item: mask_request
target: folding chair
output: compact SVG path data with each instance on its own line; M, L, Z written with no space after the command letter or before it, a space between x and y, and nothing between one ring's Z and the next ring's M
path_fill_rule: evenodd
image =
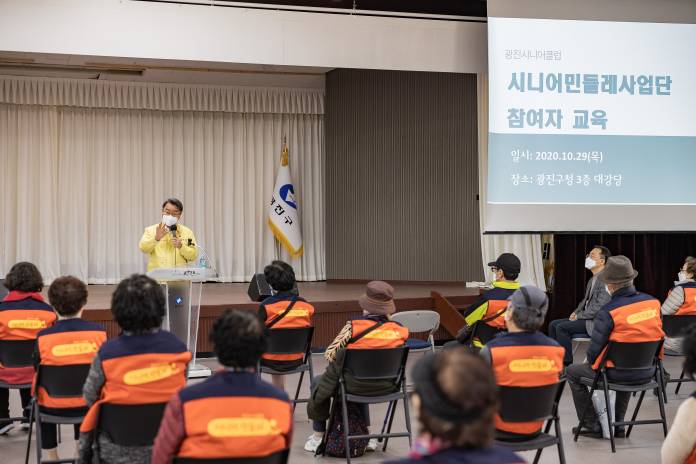
M571 338L572 348L572 352L573 356L574 356L578 349L581 343L590 343L591 341L591 337L581 334L574 334Z
M314 328L310 327L307 328L296 328L274 329L269 330L267 354L279 355L300 353L304 353L302 364L299 366L290 370L277 370L261 365L259 372L274 375L289 375L299 373L300 376L293 401L293 413L297 403L304 403L308 402L308 398L299 399L299 395L305 372L309 372L310 383L314 375L313 367L311 357L311 350Z
M14 368L33 367L33 355L36 343L36 340L0 340L0 364L5 367ZM0 381L0 388L4 388L9 390L14 389L19 390L33 387L31 383L23 384L17 384ZM23 416L17 416L5 418L2 420L15 421L20 421L26 418Z
M590 397L598 387L603 389L607 408L610 440L613 453L615 450L614 427L629 425L626 435L628 439L634 425L655 424L662 424L664 436L667 437L667 426L664 403L664 395L661 372L662 368L659 356L662 348L663 340L658 341L633 343L610 341L602 358L594 379L580 378L582 384L590 387ZM609 389L618 392L641 392L638 401L630 421L615 421L609 398ZM653 368L655 374L647 381L640 384L631 384L608 381L606 361L612 361L615 369L620 369L624 371L635 371ZM637 420L636 419L646 391L658 389L658 401L661 419ZM593 406L590 402L582 413L574 438L577 441L583 426L587 411Z
M98 434L104 434L112 443L123 446L151 446L158 432L163 415L167 403L131 404L126 405L122 404L105 403L100 406L98 426Z
M533 463L537 464L544 448L552 446L557 446L560 464L565 464L564 449L558 413L558 407L565 383L565 379L555 384L535 387L519 387L503 386L499 387L500 397L500 408L499 415L504 422L516 422L547 421L543 432L526 440L508 441L497 439L496 445L507 448L513 451L524 451L537 450ZM549 434L551 426L554 426L554 435Z
M267 456L261 457L233 458L219 458L209 459L187 458L175 457L173 461L174 464L286 464L288 460L289 450L287 449Z
M36 464L42 464L41 455L42 445L41 424L45 423L58 425L65 424L79 424L83 421L84 415L76 416L61 416L42 412L38 403L37 394L39 388L43 388L52 398L82 398L83 387L90 368L90 364L80 364L62 366L40 365L37 373L36 390L31 404L29 430L25 459L25 464L28 464L32 434L32 424L36 422ZM76 458L42 461L53 463L69 463L74 462Z
M505 330L498 329L480 321L476 322L474 327L473 332L469 346L472 351L477 352L481 349L477 347L473 344L475 340L479 340L482 345L486 344L500 333L505 332Z
M406 388L405 375L405 367L409 351L408 346L388 349L354 349L346 350L344 365L339 380L339 387L338 398L334 398L329 417L334 418L334 408L341 406L345 445L346 461L350 464L350 440L380 438L384 438L383 452L387 447L389 438L407 437L411 446L411 430L408 395ZM352 435L348 429L348 412L347 405L348 401L356 403L369 404L389 403L389 404L380 434ZM390 380L394 382L395 392L389 394L377 396L362 396L352 394L346 390L345 379L345 373L350 373L353 378L363 381L378 380ZM391 430L396 410L396 406L399 400L403 400L405 420L407 432L392 433ZM331 430L331 418L326 430Z
M683 333L687 327L693 324L696 324L696 315L685 315L681 316L677 315L663 315L663 330L666 336L672 338L678 338L683 337ZM694 382L694 380L685 377L684 370L683 367L678 379L671 379L666 383L677 383L675 394L678 394L682 383L687 382ZM663 353L667 356L675 356L683 357L684 355L680 353L665 349Z
M406 345L410 348L410 353L431 350L434 354L435 350L434 334L440 326L440 316L436 311L422 310L415 311L408 311L398 312L392 315L391 320L399 323L408 329L412 333L421 333L428 332L427 340L423 340L415 338L409 338Z

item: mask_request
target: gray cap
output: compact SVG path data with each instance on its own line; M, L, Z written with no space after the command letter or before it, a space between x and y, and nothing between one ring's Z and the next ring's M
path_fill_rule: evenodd
M531 316L544 317L548 308L548 298L545 292L533 285L529 285L527 286L523 286L518 289L511 295L509 299L515 308L515 312L520 311L529 311Z

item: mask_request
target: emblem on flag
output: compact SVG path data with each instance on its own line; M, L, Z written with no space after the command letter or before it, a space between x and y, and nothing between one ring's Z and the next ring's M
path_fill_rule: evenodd
M281 161L273 191L268 209L268 224L274 236L286 249L294 257L300 257L303 252L303 246L297 201L289 167L289 150L284 140L281 156Z

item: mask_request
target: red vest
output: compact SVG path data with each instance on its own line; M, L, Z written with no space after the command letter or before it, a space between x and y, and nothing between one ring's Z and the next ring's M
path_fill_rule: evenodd
M298 299L288 313L280 319L272 326L271 330L277 329L298 328L306 328L311 326L311 320L314 314L314 307L304 300ZM291 303L290 299L277 299L273 298L272 302L263 304L266 312L266 319L265 324L267 325L273 321L288 308ZM261 357L268 360L283 361L294 361L302 359L305 353L295 353L291 354L265 354Z
M381 349L394 348L403 346L408 338L409 333L408 329L395 322L389 321L384 323L378 328L373 330L354 342L347 345L347 349ZM351 321L352 329L352 338L355 338L368 329L378 323L374 320L370 319L358 319Z
M518 337L523 344L524 338L547 339L540 333L526 334L517 333L504 336L511 342L506 344L498 343L505 339L496 339L496 343L489 343L493 371L499 386L518 387L538 387L558 383L563 367L564 348L550 342L546 344L522 345L511 341ZM543 425L543 421L518 422L505 422L496 414L495 423L496 429L511 433L524 434L533 434L539 432Z
M284 393L259 379L256 373L221 371L199 384L183 389L179 394L181 400L185 430L185 436L179 448L178 456L184 458L212 459L221 458L264 457L289 448L292 425L292 406Z
M647 342L661 340L664 336L660 314L660 304L658 300L651 298L645 300L611 309L609 313L613 320L614 326L609 337L609 341L613 341L631 343ZM602 358L607 348L605 347L595 361L593 365L593 369L598 369ZM606 365L609 368L614 366L610 359Z
M43 298L40 294L11 291L0 304L0 340L35 340L41 330L51 327L57 318L51 306L44 302ZM13 384L26 384L31 383L34 375L34 366L20 367L4 367L0 365L0 380Z
M97 426L99 406L103 403L108 403L128 405L141 404L164 403L169 401L172 395L185 385L187 365L191 359L191 353L187 351L186 346L171 333L161 330L155 333L140 335L123 335L104 344L99 352L105 379L100 398L89 410L81 427L81 432L89 432Z
M106 341L107 336L104 328L96 324L79 319L61 320L50 329L42 331L37 338L37 346L40 357L40 366L90 365L99 348ZM39 388L37 394L39 405L51 408L74 408L85 407L86 403L83 397L51 397L44 388ZM36 386L36 377L33 384Z

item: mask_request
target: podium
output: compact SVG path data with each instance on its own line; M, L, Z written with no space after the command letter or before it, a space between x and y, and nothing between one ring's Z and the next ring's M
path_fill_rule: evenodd
M162 327L174 334L185 343L192 355L192 359L189 369L189 378L207 377L211 375L211 370L203 365L196 363L196 351L202 290L204 281L217 278L217 274L213 269L206 267L179 267L173 268L154 269L146 274L161 283L166 297L166 312Z

